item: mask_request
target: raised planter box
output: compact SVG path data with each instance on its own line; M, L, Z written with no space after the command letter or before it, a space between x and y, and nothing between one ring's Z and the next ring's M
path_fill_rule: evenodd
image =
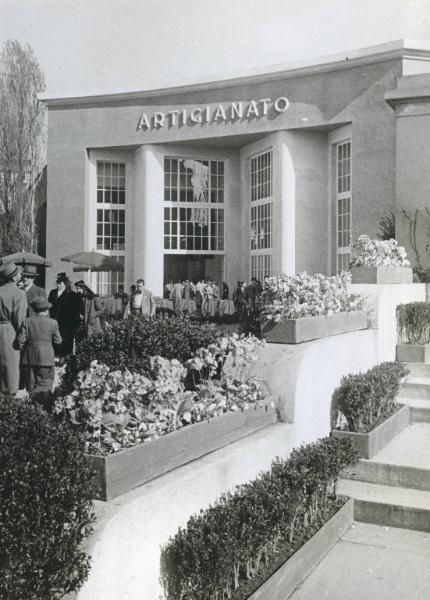
M261 329L262 335L267 342L273 343L296 344L313 340L328 336L340 334L367 328L367 313L363 311L346 312L336 313L330 316L317 316L303 317L295 319L286 319L277 323L271 321L267 321L263 324Z
M351 525L353 520L353 500L349 499L343 506L323 527L319 530L260 587L247 600L286 600L306 578L342 536Z
M107 500L126 492L206 454L214 451L265 427L276 421L276 409L260 407L241 411L226 413L210 420L190 425L154 440L105 456L86 455L89 465L95 471L96 499ZM277 401L277 397L270 396L268 402Z
M363 433L335 430L331 431L333 436L339 438L348 439L354 444L358 451L361 458L370 459L383 448L399 433L410 423L410 409L408 405L403 405L400 409L385 421L368 433Z
M384 267L354 267L351 269L352 277L352 283L381 284L392 284L413 283L413 270L409 267Z
M396 346L396 360L400 362L413 362L430 364L430 344L421 345L413 344L400 344Z

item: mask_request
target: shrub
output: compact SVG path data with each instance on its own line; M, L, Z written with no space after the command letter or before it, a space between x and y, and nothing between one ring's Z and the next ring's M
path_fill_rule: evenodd
M411 303L398 305L396 310L398 331L400 341L410 344L426 344L430 342L430 303L424 302L413 302Z
M183 363L190 358L197 349L214 342L218 335L214 325L199 323L186 316L178 316L170 317L162 316L154 318L135 316L121 321L112 321L104 333L93 335L80 343L77 349L77 370L88 369L91 362L95 360L108 366L114 370L122 370L126 369L138 373L145 373L150 367L150 357L158 355L168 359L176 359Z
M369 369L366 373L351 374L343 378L340 386L335 392L338 408L346 420L348 431L367 433L377 426L398 410L399 406L395 401L395 397L400 387L401 379L407 375L408 371L402 364L394 362L386 362Z
M242 587L255 580L254 589L262 572L278 560L280 553L286 558L309 538L316 523L320 525L330 515L326 512L330 498L334 497L336 483L340 470L358 458L356 452L348 441L326 438L295 450L287 460L275 460L270 471L262 474L253 481L239 487L232 493L225 494L210 508L190 518L185 528L181 528L161 550L161 581L167 600L181 600L185 598L196 600L209 600L215 598L236 598Z
M91 531L91 524L94 519L91 500L92 476L86 465L81 442L66 429L54 423L44 411L25 400L7 398L0 401L0 597L11 600L56 600L79 588L88 576L89 560L82 548L82 542Z
M363 301L360 297L349 294L347 286L351 278L350 273L346 272L330 277L323 274L310 275L305 272L293 276L283 275L266 278L266 287L262 295L262 306L261 319L272 319L277 322L281 320L308 316L329 315L339 312L361 310Z

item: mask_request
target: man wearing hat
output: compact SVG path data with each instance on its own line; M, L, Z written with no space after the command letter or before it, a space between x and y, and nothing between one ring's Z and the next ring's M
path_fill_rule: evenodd
M62 341L57 322L49 317L48 311L51 305L46 298L36 297L31 304L33 315L26 318L21 328L19 339L22 350L21 364L22 364L24 384L29 393L47 409L51 409L52 398L51 394L53 387L55 370L54 365L54 351L53 344L59 345Z
M17 267L13 262L3 264L0 268L0 395L15 394L19 388L19 364L20 358L19 345L17 339L23 322L26 316L27 310L27 300L25 292L21 290L17 287L16 282L19 278L19 272Z
M28 312L28 316L32 316L34 314L33 310L31 306L32 301L38 297L47 298L46 293L44 288L40 287L35 284L35 280L38 276L37 270L35 266L31 265L26 265L21 273L21 279L23 283L24 287L23 288L26 293L28 305L29 305Z

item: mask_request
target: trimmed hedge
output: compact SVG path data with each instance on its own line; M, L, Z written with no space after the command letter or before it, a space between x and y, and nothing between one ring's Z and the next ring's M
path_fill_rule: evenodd
M416 344L421 345L430 343L430 303L424 302L413 302L410 303L398 305L396 311L398 331L400 341L409 344Z
M89 560L82 548L82 543L92 530L91 524L94 520L91 498L92 492L92 475L87 466L83 451L83 445L75 435L57 424L39 407L32 405L29 401L6 398L0 400L0 597L10 600L56 600L64 597L67 593L78 590L87 577L89 569Z
M113 370L117 369L122 370L127 369L132 372L144 373L150 368L150 357L158 355L168 359L177 359L182 362L188 360L198 348L206 347L214 341L219 335L214 325L194 321L187 316L162 316L154 318L135 316L120 321L112 322L105 332L91 336L79 344L76 353L78 370L87 369L93 360L107 365Z
M311 536L318 522L318 527L328 518L330 499L335 497L336 482L342 468L357 460L357 453L348 440L325 438L314 443L295 449L287 460L276 459L272 464L271 470L262 474L253 481L238 487L235 492L225 494L210 508L190 518L185 528L179 530L161 550L161 581L167 600L208 600L226 598L243 598L246 588L246 596L261 584L260 578L268 568L279 560L280 553L287 558Z
M407 375L408 371L401 363L393 362L385 362L370 369L366 373L351 374L342 378L340 387L336 390L334 395L337 400L337 406L347 421L347 431L367 433L376 427L397 411L400 406L394 401L401 383L401 379Z

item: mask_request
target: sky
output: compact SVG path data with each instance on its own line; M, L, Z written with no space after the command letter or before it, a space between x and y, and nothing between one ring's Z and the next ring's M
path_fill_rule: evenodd
M171 86L186 82L216 79L217 75L239 74L250 70L342 52L404 38L430 40L430 0L0 0L0 46L8 39L16 39L32 47L45 75L48 97L140 90Z

